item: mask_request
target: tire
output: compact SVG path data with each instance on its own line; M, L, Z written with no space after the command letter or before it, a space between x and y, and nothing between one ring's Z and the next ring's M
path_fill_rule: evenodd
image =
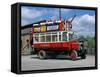
M81 59L85 59L86 57L87 51L85 49L84 51L81 55Z
M73 50L70 55L70 56L72 60L76 60L77 59L77 55L78 55L76 51L77 50Z
M84 53L82 56L81 54L81 59L86 59L86 55Z
M47 54L46 51L42 50L40 50L37 54L40 60L41 59L46 59L47 58Z

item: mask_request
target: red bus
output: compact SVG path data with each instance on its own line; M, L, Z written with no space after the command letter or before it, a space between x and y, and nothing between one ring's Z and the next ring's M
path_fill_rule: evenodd
M45 59L49 57L47 56L52 57L56 57L58 55L65 54L63 55L68 55L72 60L76 60L79 56L84 59L86 58L86 54L85 50L84 50L81 48L82 46L80 42L79 42L77 38L73 37L75 36L75 32L72 31L72 26L71 22L64 20L65 21L58 20L60 21L48 21L37 24L33 24L33 46L32 46L37 55L40 59Z

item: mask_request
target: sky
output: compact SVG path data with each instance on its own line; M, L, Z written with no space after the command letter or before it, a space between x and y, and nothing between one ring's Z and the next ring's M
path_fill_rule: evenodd
M61 14L62 20L70 20L75 14L76 16L77 17L73 20L72 24L73 26L72 30L73 28L73 31L75 31L77 35L90 36L94 36L95 34L95 11L93 10L87 10L73 9L61 8ZM59 20L59 8L55 8L37 7L22 6L21 9L21 26L23 26L33 23L43 20L51 20L49 19L54 20Z

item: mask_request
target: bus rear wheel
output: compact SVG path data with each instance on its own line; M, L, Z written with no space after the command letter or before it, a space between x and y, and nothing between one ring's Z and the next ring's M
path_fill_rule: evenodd
M77 54L76 50L73 50L70 55L70 56L72 60L76 60L77 58Z
M46 59L47 58L47 54L46 51L42 50L40 50L37 55L38 55L39 59Z

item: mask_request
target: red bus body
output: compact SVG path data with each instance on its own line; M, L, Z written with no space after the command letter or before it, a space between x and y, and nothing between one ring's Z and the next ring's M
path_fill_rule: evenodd
M53 51L58 52L68 51L75 50L79 50L80 46L79 48L79 42L77 41L72 41L70 42L61 42L47 43L37 43L33 45L34 48L38 50L42 50L45 49L43 50L47 49L52 52L52 51L55 52Z

